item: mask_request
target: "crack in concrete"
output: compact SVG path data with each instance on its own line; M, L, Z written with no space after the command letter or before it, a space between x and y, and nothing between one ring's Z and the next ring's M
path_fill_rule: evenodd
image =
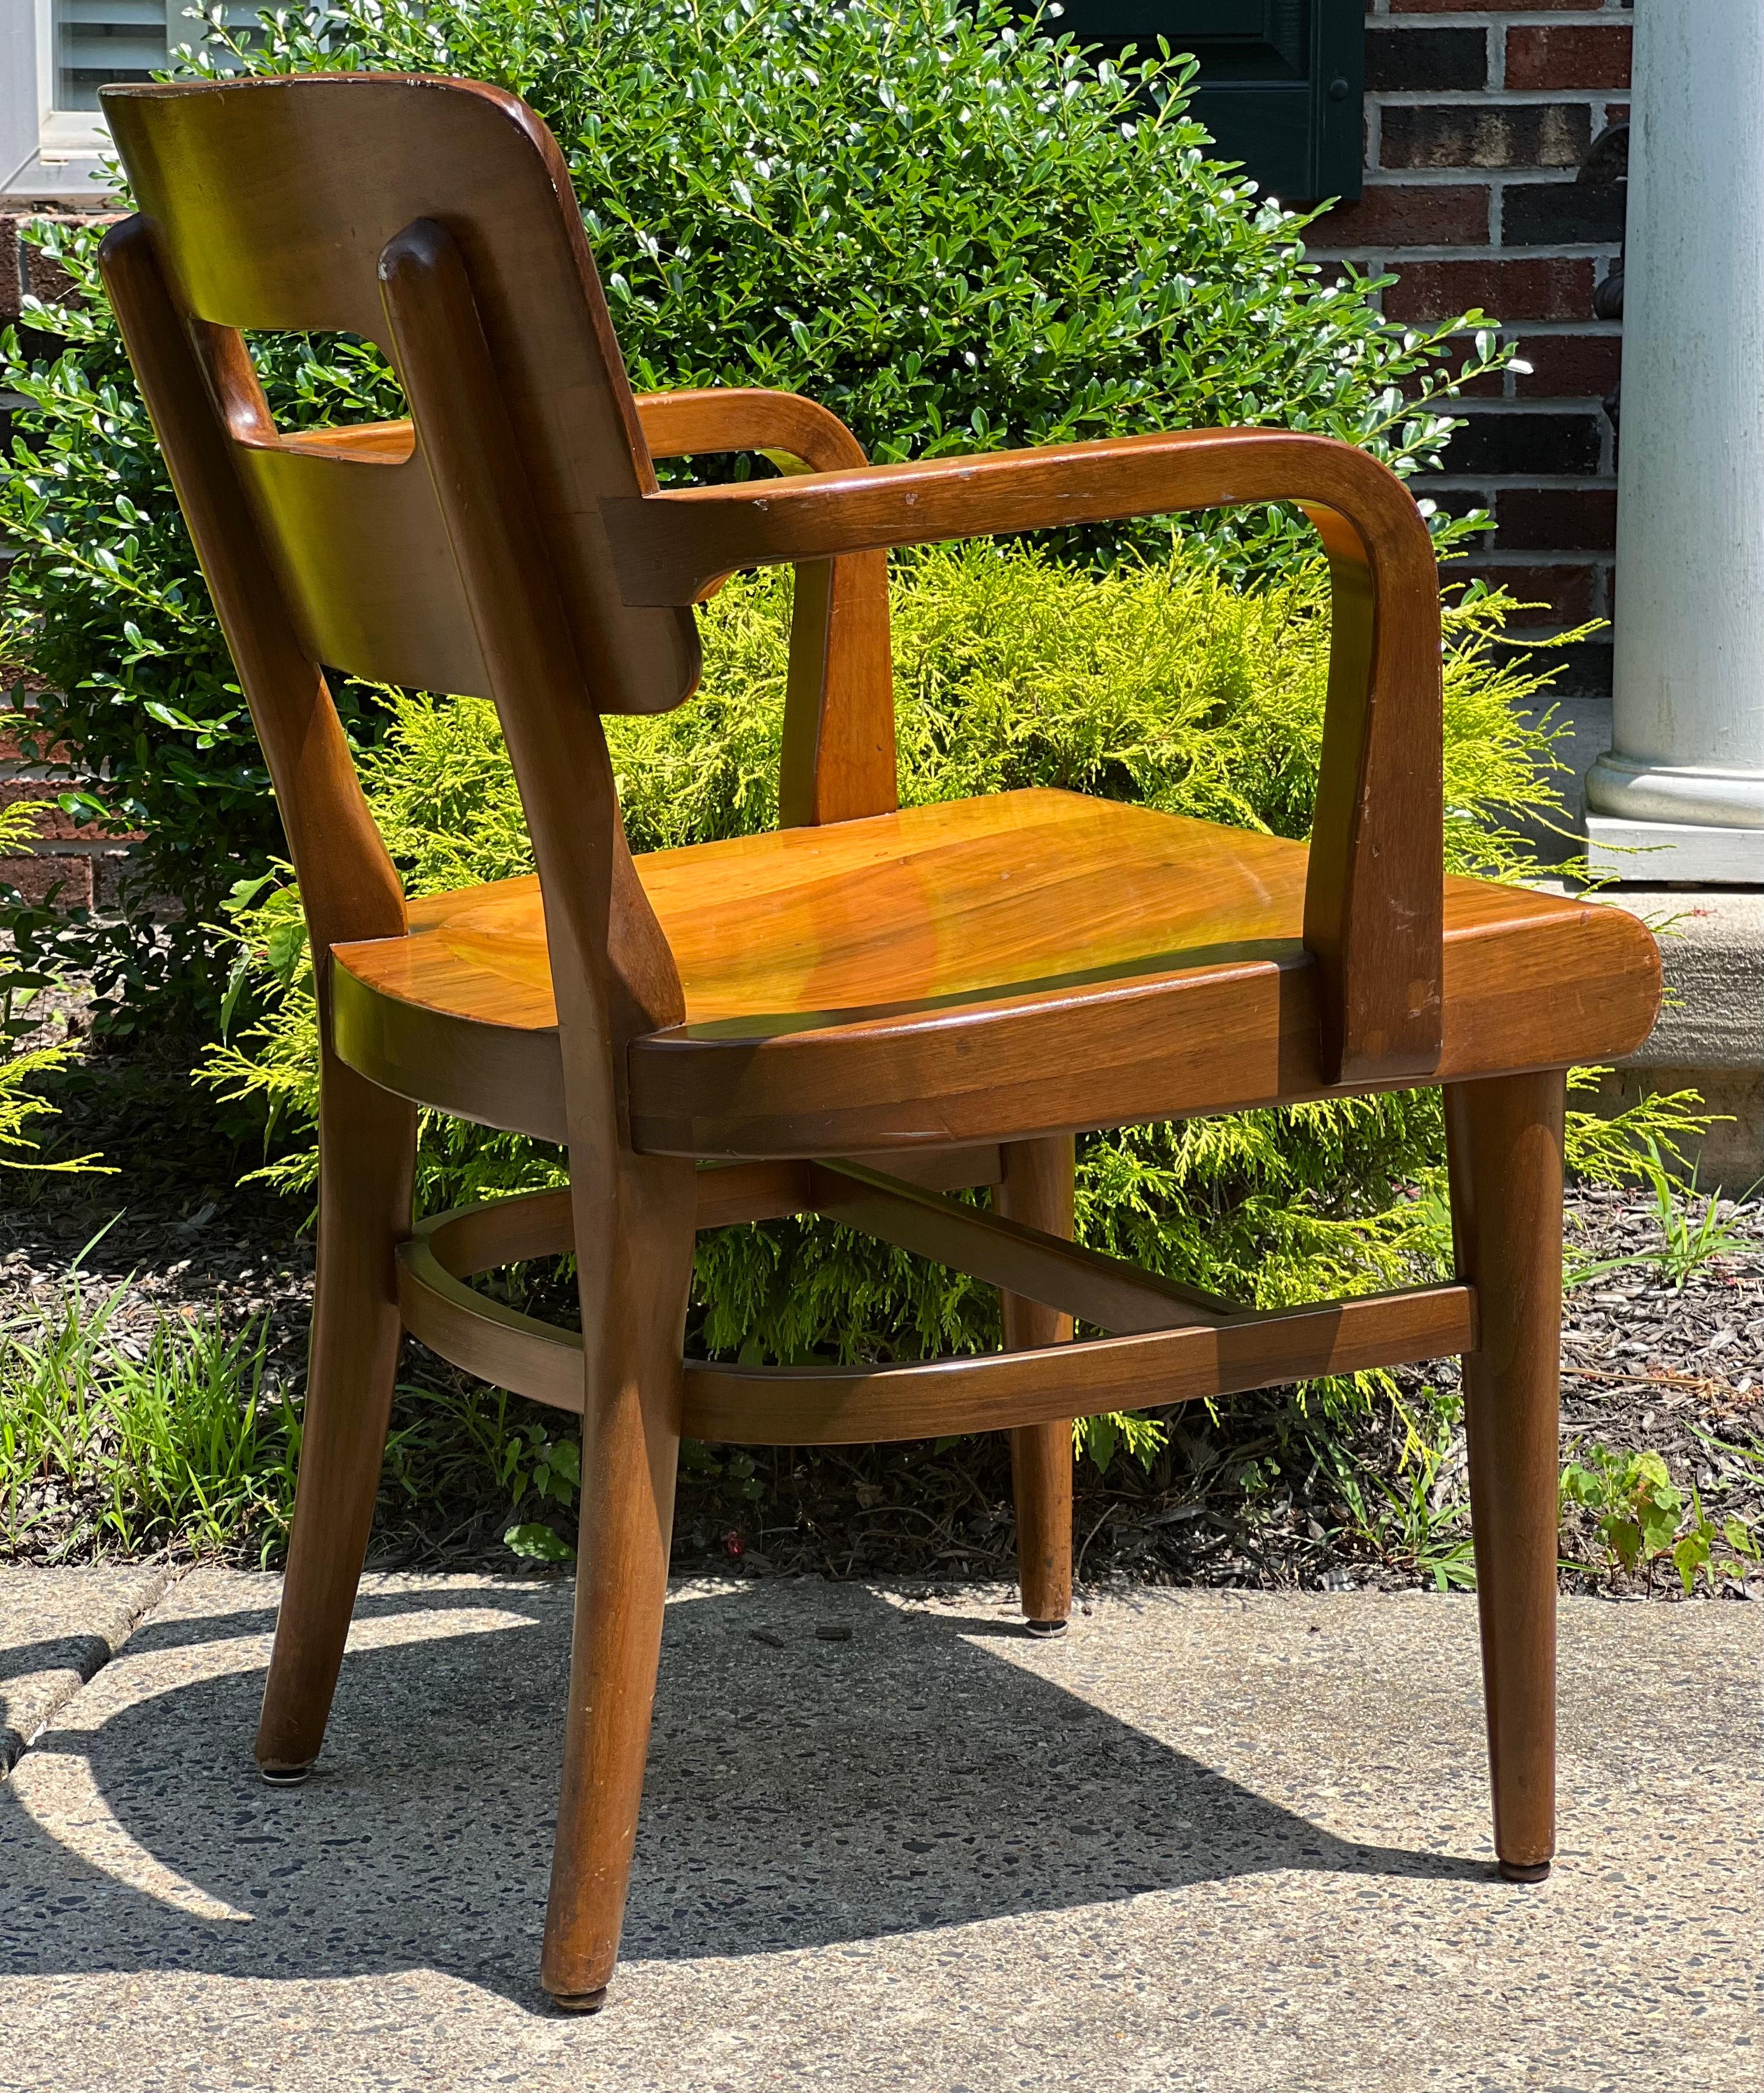
M45 1731L102 1670L116 1658L179 1580L193 1566L166 1562L147 1566L147 1583L132 1588L96 1627L84 1626L17 1640L19 1623L0 1619L4 1646L0 1648L0 1781L6 1778ZM26 1632L54 1624L27 1618Z

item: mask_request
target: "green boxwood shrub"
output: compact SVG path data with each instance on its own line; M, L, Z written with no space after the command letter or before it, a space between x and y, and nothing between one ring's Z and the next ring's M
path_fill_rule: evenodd
M1301 838L1309 828L1328 665L1326 584L1314 566L1252 592L1234 588L1193 551L1097 574L1057 564L1031 548L976 545L933 551L898 568L893 594L901 800L910 804L1048 784ZM1079 1225L1086 1239L1147 1266L1262 1306L1403 1283L1446 1254L1438 1093L1418 1092L1097 1134L1082 1144ZM701 1240L697 1288L699 1341L749 1359L882 1358L997 1343L992 1290L823 1222L728 1229ZM776 570L733 582L704 611L705 686L685 708L661 718L608 722L631 843L640 852L772 826L787 660L789 574ZM371 805L413 892L440 891L530 870L525 827L493 708L480 700L389 694L393 726L364 765ZM1507 600L1472 588L1447 609L1445 686L1447 864L1455 871L1501 878L1520 866L1511 818L1552 809L1548 729L1527 726L1520 707L1542 684L1498 646ZM227 1093L261 1098L280 1129L273 1180L300 1192L313 1182L317 1060L311 973L297 893L284 874L241 888L238 978L257 986L268 1011L206 1055L205 1078ZM435 1115L424 1116L418 1196L428 1208L562 1181L558 1152ZM1572 1155L1583 1171L1610 1176L1633 1153L1626 1127L1575 1115ZM1668 1133L1679 1100L1650 1107L1655 1130Z
M824 400L880 458L1198 425L1278 423L1326 431L1375 449L1405 473L1435 462L1451 427L1447 342L1480 315L1418 334L1382 320L1361 284L1304 259L1304 223L1207 154L1206 135L1185 113L1191 65L1169 58L1100 66L995 0L882 0L812 9L785 0L347 0L275 17L245 49L214 19L197 68L412 70L467 74L520 91L551 124L568 158L638 388L733 384L789 387ZM172 897L179 916L158 931L74 925L54 910L13 910L25 947L93 960L123 1028L174 992L207 1022L221 993L206 925L234 878L262 869L279 838L258 750L94 269L95 234L54 228L32 236L68 271L76 294L2 337L0 387L21 396L11 469L0 470L0 530L19 549L0 606L0 659L30 665L50 687L37 726L85 775L107 778L103 804L69 795L82 814L145 835L136 852L141 895ZM271 408L290 427L372 418L396 408L387 373L361 344L281 338L254 343ZM1234 574L1280 568L1307 540L1289 516L1188 518L1179 528ZM339 704L364 746L383 733L387 716L372 694L340 681ZM1104 535L1061 550L1106 559L1124 542ZM1497 352L1485 336L1464 370L1479 371Z

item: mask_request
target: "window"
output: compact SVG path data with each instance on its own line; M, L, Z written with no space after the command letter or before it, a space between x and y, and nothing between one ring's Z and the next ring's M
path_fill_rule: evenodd
M167 65L169 47L192 40L198 25L184 18L189 0L0 0L0 201L74 205L99 203L108 193L100 168L109 141L98 113L97 89L109 81L145 80Z
M166 67L170 46L188 41L200 25L182 20L182 0L54 0L54 110L58 112L97 112L98 86L116 81L145 80Z

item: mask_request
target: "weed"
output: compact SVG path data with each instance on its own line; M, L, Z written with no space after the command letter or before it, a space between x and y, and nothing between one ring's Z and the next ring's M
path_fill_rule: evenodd
M1697 1173L1693 1169L1688 1185L1672 1176L1656 1138L1647 1133L1632 1167L1652 1193L1660 1235L1658 1243L1619 1257L1567 1268L1564 1285L1572 1288L1621 1269L1642 1265L1656 1266L1667 1282L1680 1291L1693 1275L1719 1259L1764 1250L1764 1243L1741 1233L1735 1221L1758 1187L1755 1185L1732 1204L1710 1197L1703 1203L1700 1216L1693 1220L1697 1201Z
M141 1337L123 1330L119 1320L129 1281L102 1290L84 1282L79 1270L54 1306L32 1306L0 1325L0 1554L71 1559L110 1552L253 1559L265 1565L282 1553L290 1529L302 1431L302 1405L287 1390L266 1384L265 1323L231 1326L218 1306L160 1320ZM488 1501L504 1502L508 1544L518 1555L564 1560L573 1552L542 1519L549 1507L573 1506L580 1486L580 1444L574 1436L557 1438L526 1404L496 1389L402 1384L396 1393L382 1476L378 1526L396 1545L413 1530L428 1546L451 1522L453 1540L478 1528Z
M54 1307L35 1307L0 1326L0 1542L13 1552L31 1545L38 1529L54 1531L59 1555L108 1546L133 1554L162 1547L199 1555L233 1551L245 1534L260 1536L263 1558L285 1536L292 1510L297 1433L284 1398L266 1403L263 1385L265 1331L261 1321L229 1332L217 1311L159 1321L145 1343L111 1331L128 1282L94 1298L76 1275L68 1292Z
M1343 1532L1375 1552L1386 1566L1418 1574L1440 1591L1474 1587L1476 1581L1468 1504L1459 1487L1464 1458L1461 1396L1426 1384L1411 1404L1396 1402L1394 1415L1403 1435L1393 1473L1356 1457L1333 1434L1316 1434L1316 1443L1350 1516Z
M1561 1503L1580 1506L1589 1514L1611 1570L1642 1574L1650 1591L1657 1566L1669 1559L1688 1597L1701 1571L1712 1592L1722 1575L1744 1580L1760 1562L1759 1541L1743 1519L1731 1518L1719 1529L1704 1510L1700 1492L1693 1485L1688 1497L1673 1483L1665 1460L1655 1452L1617 1451L1595 1444L1564 1467L1560 1481ZM1724 1542L1729 1558L1717 1563L1715 1548Z
M502 1459L501 1478L514 1503L518 1504L530 1493L542 1504L555 1504L568 1511L579 1495L581 1480L581 1446L577 1439L551 1440L544 1422L534 1419L509 1437ZM573 1559L575 1550L543 1519L512 1523L503 1534L504 1543L516 1554L530 1559L555 1562Z

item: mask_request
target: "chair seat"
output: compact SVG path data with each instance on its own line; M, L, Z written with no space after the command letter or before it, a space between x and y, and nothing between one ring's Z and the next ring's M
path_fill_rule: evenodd
M685 997L685 1024L633 1042L629 1072L633 1138L639 1150L704 1155L834 1155L1010 1138L1330 1094L1318 1064L1316 967L1301 942L1306 847L1289 841L1059 791L1034 789L648 854L636 866L675 955ZM333 1038L340 1058L383 1086L443 1110L552 1141L564 1139L561 1064L538 882L530 877L412 902L407 936L335 947ZM1442 1081L1602 1060L1631 1051L1648 1035L1659 1000L1658 956L1645 927L1619 908L1455 878L1446 882Z

